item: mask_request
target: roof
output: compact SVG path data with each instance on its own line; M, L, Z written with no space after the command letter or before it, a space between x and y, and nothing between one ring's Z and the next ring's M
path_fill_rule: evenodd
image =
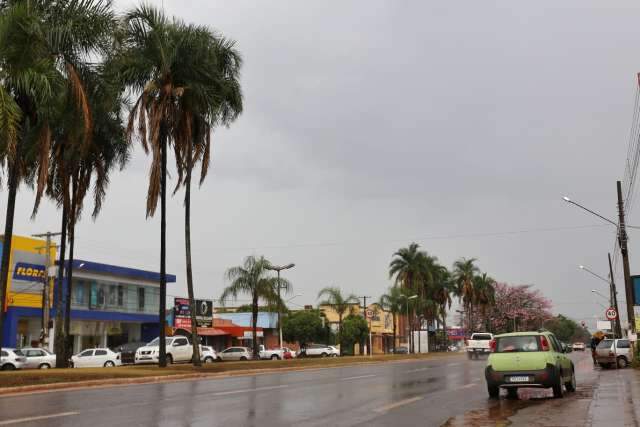
M523 332L517 332L507 333L494 336L496 337L500 337L519 336L523 336L540 335L552 333L549 331L525 331Z
M224 319L231 320L233 324L245 327L251 327L252 323L252 313L248 312L234 313L215 313L214 317ZM271 312L258 312L258 317L256 326L260 328L273 329L277 328L277 313Z
M73 266L74 272L86 271L86 272L116 276L148 281L153 282L160 282L160 273L151 271L132 268L112 265L83 260L75 259L73 261ZM166 274L167 283L172 283L176 282L176 276L171 274ZM65 266L69 266L69 260L65 260Z

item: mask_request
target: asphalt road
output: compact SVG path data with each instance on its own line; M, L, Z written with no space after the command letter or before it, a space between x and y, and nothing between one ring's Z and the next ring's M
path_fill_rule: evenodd
M41 426L242 426L280 427L293 425L316 426L392 426L415 425L439 426L451 418L472 410L490 410L496 402L488 400L483 374L485 360L467 360L462 354L448 357L425 360L268 374L205 380L137 385L0 397L0 425Z

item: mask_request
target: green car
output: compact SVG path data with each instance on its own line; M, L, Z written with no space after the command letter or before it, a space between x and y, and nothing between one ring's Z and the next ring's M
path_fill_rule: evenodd
M489 396L496 399L499 395L500 387L506 388L510 397L517 397L517 388L525 387L552 388L554 397L559 398L563 396L563 384L570 393L576 390L575 370L573 362L567 355L570 350L565 346L551 333L546 330L536 332L523 332L503 334L495 336L490 345L491 351L485 372Z

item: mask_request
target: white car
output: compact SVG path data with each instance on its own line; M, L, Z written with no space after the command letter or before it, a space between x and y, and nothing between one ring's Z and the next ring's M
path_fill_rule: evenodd
M175 362L191 362L193 357L193 348L186 337L180 336L176 336L174 337L166 337L166 358L167 364L171 364ZM135 354L135 364L139 364L158 363L160 350L159 345L159 338L156 338L145 346L138 348Z
M18 354L20 354L26 358L26 362L23 368L28 369L45 369L54 368L56 365L56 355L43 348L24 348L15 351Z
M11 370L22 369L26 361L26 358L15 350L10 348L3 348L0 354L0 370L6 371Z
M227 361L238 360L243 361L252 359L252 350L246 347L230 347L219 353L221 360Z
M221 361L221 359L218 355L216 351L211 347L205 346L201 346L200 349L200 354L202 362L207 363L212 363L217 361Z
M71 357L71 363L74 368L103 367L113 367L122 365L120 353L116 353L107 348L96 348L94 349L88 349L83 351L78 354Z
M263 360L269 360L267 359L276 360L280 360L284 358L285 349L281 348L271 349L266 349L264 345L259 345L259 358Z
M321 344L308 344L306 347L301 349L298 353L298 357L336 357L340 356L340 350L333 346L329 346Z

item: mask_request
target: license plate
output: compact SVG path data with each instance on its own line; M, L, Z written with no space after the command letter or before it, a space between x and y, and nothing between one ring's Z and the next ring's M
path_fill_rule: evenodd
M529 377L527 376L510 376L509 378L509 382L516 383L527 382L529 381Z

